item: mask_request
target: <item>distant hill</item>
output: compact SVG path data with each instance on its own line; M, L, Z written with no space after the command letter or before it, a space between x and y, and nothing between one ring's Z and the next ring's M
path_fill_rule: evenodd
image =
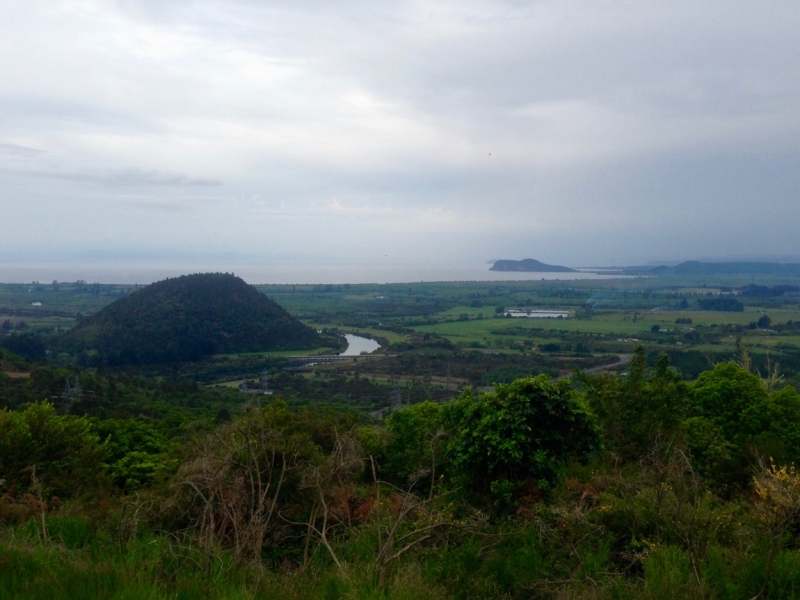
M84 320L64 335L59 342L60 349L74 354L82 351L97 350L107 365L140 364L155 364L197 360L210 354L274 350L296 350L317 347L321 341L317 332L298 321L279 305L235 275L215 273L189 275L157 282L116 301Z
M672 266L656 266L628 267L623 270L623 274L636 275L660 275L664 276L675 275L715 275L762 274L792 276L800 276L800 264L794 263L746 262L710 262L688 261Z
M575 270L568 267L544 264L537 260L531 259L525 259L521 260L496 260L490 270L495 271L537 272L576 272Z

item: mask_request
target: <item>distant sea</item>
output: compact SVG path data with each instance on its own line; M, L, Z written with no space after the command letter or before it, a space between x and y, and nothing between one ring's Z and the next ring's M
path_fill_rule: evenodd
M154 263L52 263L30 264L0 263L0 283L21 283L84 280L88 283L121 284L147 284L170 277L199 272L232 272L251 284L339 284L480 281L569 280L628 278L617 275L602 275L586 272L564 273L491 272L487 264L469 266L383 265L370 264L366 265L340 264L325 265L304 263L261 264L185 263L176 264Z

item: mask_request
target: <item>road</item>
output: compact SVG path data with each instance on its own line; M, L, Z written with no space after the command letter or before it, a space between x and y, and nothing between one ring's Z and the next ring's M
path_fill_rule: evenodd
M632 360L632 354L620 354L618 357L618 361L613 363L585 369L583 372L590 375L600 373L600 372L612 369L628 363ZM557 380L565 379L573 376L571 374L566 374L558 377Z
M585 370L584 372L588 374L593 374L597 373L617 367L627 363L631 362L633 355L631 354L620 354L618 356L619 360L614 363L591 368Z

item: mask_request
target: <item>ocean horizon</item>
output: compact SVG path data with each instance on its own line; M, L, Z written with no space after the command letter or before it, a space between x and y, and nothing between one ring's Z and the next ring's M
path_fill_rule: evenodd
M251 284L373 284L430 282L566 280L623 278L619 275L598 274L591 272L491 272L489 264L470 265L368 264L272 263L245 263L197 262L149 263L145 262L0 263L0 283L21 283L83 280L89 283L114 284L148 284L171 277L200 272L232 272Z

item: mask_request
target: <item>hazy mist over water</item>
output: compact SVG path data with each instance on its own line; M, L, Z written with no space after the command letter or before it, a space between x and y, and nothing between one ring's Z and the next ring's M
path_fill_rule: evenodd
M442 266L434 267L423 265L323 265L289 264L253 265L210 263L176 264L156 266L146 264L74 264L28 265L0 264L0 283L18 283L84 280L91 283L147 284L170 277L199 272L232 272L251 284L324 284L399 283L449 281L505 281L603 279L620 277L583 272L550 273L498 272L489 270L490 265L460 266L452 267Z

